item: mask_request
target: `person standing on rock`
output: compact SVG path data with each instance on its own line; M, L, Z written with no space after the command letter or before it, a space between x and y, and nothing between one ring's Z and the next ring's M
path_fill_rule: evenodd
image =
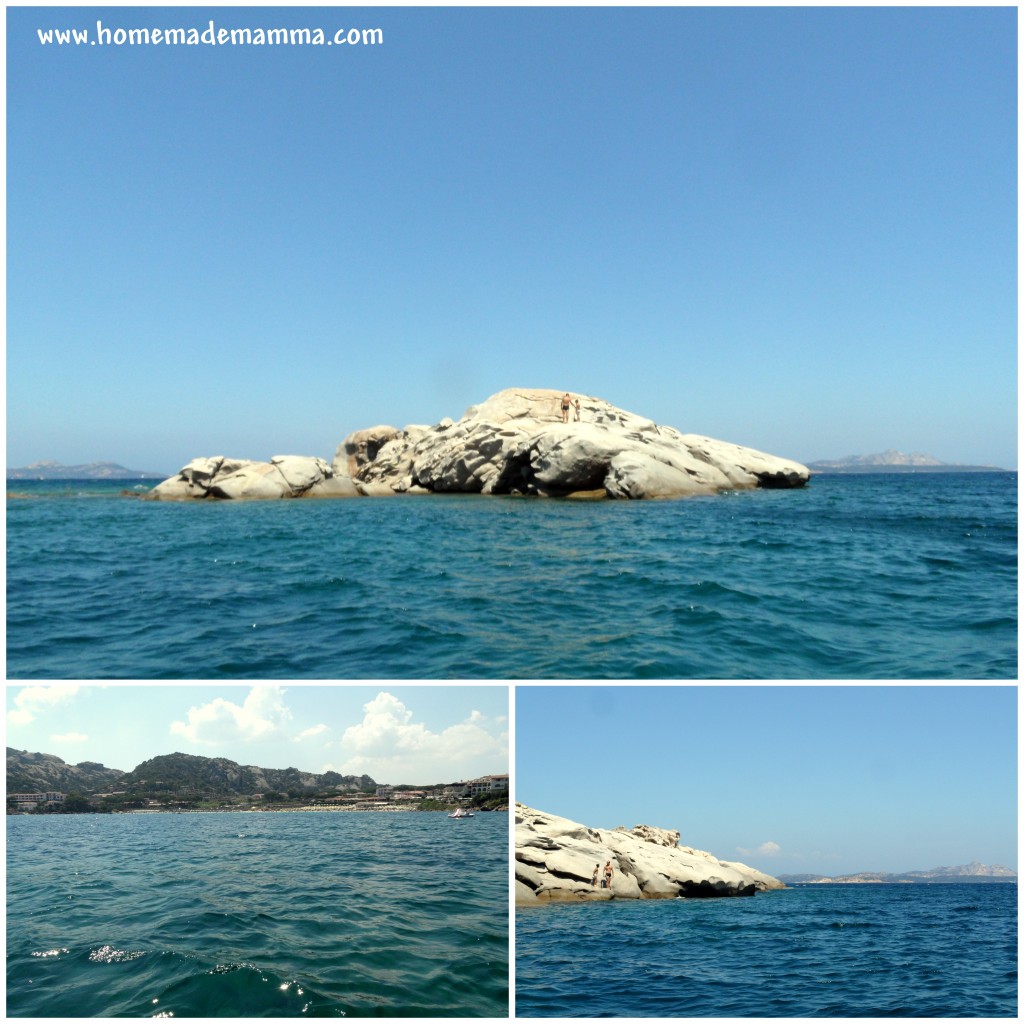
M574 421L579 423L581 419L581 409L580 402L579 398L576 398L574 404L575 408Z
M606 864L604 870L604 887L610 889L612 888L613 869L610 860Z
M569 412L571 405L571 397L569 393L565 393L562 398L561 402L562 420L563 423L568 423L569 416Z
M600 868L599 863L596 863L594 869L592 881L592 886L597 889L598 886L598 879Z

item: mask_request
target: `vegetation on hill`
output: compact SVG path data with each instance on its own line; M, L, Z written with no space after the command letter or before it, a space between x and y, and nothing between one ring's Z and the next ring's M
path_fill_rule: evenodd
M370 776L343 776L333 771L321 774L303 772L295 768L267 769L254 766L244 766L225 758L212 758L176 753L156 757L142 763L120 781L119 787L134 793L173 794L182 798L196 798L274 792L282 792L299 796L326 791L338 792L347 791L373 792L377 784Z
M459 803L465 809L491 811L508 809L509 794L507 789L492 793L482 794L467 798ZM451 810L452 804L434 799L425 799L418 804L417 809L430 811Z
M89 761L71 767L57 756L7 749L7 794L55 791L65 793L65 800L38 806L35 813L70 813L154 809L189 810L246 809L253 807L298 807L318 803L334 804L343 798L360 804L376 795L378 785L369 775L343 775L332 771L320 774L304 772L294 768L271 769L239 764L231 760L178 753L150 758L128 773ZM463 806L484 810L507 809L508 789L464 799ZM438 798L446 784L427 787L404 784L391 788L396 797L410 790L430 789ZM416 810L451 809L452 805L435 798L421 801ZM410 800L403 806L416 807Z
M211 758L178 753L150 758L128 773L88 761L72 767L54 755L7 749L7 793L59 791L67 794L64 805L45 809L51 812L87 809L78 802L83 799L91 810L133 809L155 800L180 808L205 807L250 803L256 794L269 803L290 799L299 800L335 796L341 793L373 793L377 784L370 776L344 776L334 772L319 774L303 772L295 768L271 769L240 765L226 758Z

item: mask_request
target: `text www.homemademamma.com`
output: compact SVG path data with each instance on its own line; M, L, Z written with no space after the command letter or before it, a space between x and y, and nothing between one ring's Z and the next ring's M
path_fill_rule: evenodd
M199 45L258 46L263 45L280 46L383 45L383 29L339 29L332 33L319 28L217 28L211 19L205 28L140 28L130 29L105 27L97 20L95 34L88 29L37 29L40 45L77 46L135 46L144 45L195 46Z

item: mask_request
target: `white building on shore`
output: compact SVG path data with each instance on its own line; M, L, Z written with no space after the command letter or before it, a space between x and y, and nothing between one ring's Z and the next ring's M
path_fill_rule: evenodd
M49 792L7 794L7 805L13 804L17 810L34 810L40 805L62 805L66 797L63 792Z

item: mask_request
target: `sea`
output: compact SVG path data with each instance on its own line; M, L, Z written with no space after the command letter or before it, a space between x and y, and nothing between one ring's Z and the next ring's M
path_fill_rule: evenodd
M670 501L586 501L464 495L295 501L162 503L138 500L150 485L137 482L7 481L7 675L13 679L119 678L694 679L1017 679L1017 473L818 474L804 489L748 491Z
M294 1016L507 1017L509 1006L508 814L493 812L454 822L442 812L211 812L7 817L7 1016L12 1017L290 1017Z
M746 898L649 900L554 904L518 909L516 915L515 1013L520 1017L1017 1017L1017 883L985 884L855 884L803 885Z

